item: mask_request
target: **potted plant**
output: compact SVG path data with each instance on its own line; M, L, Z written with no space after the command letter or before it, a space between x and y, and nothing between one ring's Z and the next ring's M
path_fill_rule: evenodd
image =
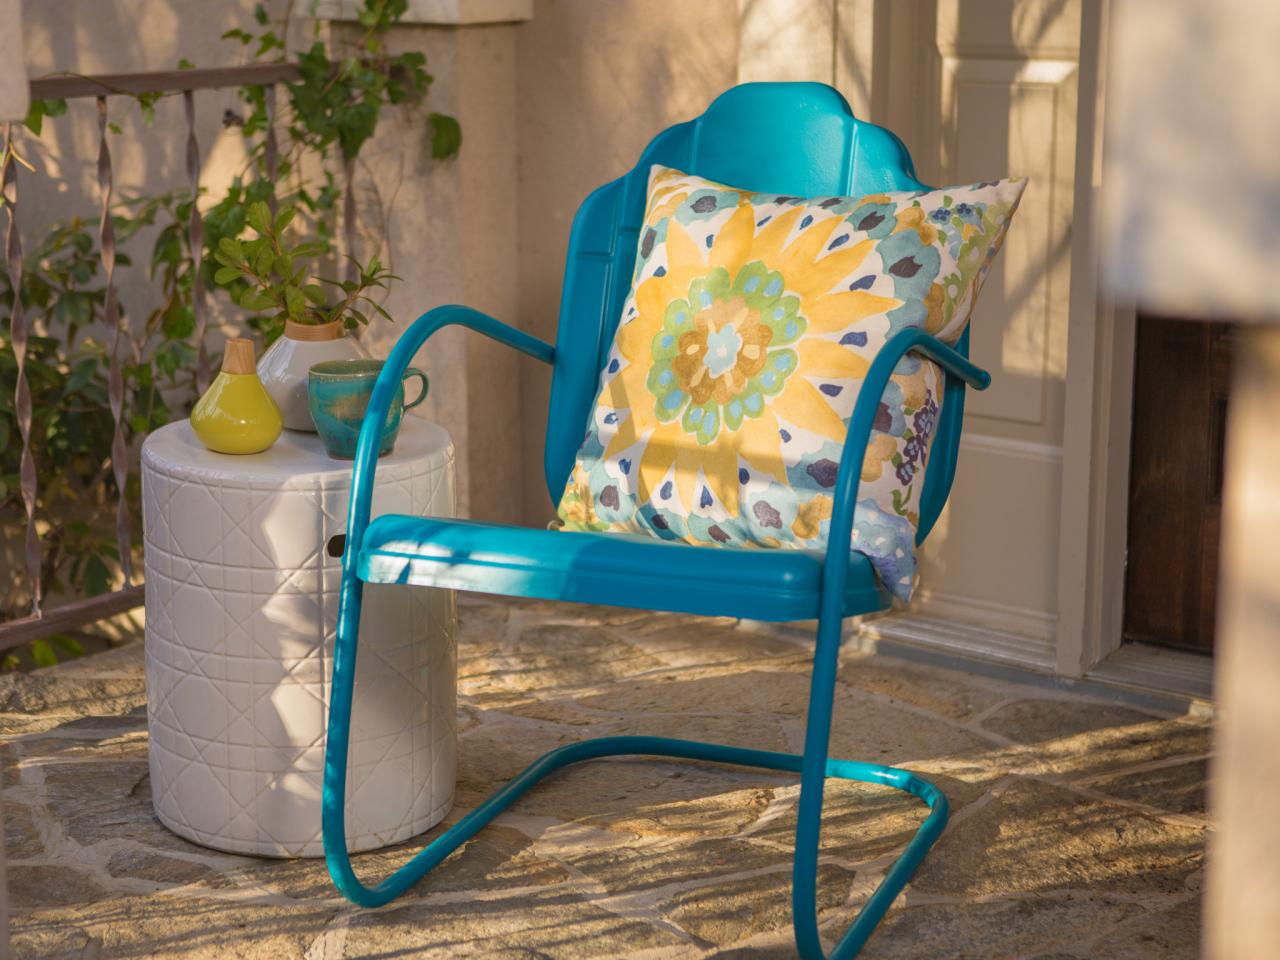
M280 409L285 428L312 432L316 431L308 408L307 385L309 367L323 361L368 356L367 350L348 332L368 322L368 311L392 319L385 309L370 297L370 290L385 289L387 280L397 279L374 256L365 267L353 260L356 277L339 281L316 275L309 270L312 261L328 252L326 243L304 242L290 246L285 235L297 211L293 206L283 206L274 217L265 201L249 205L244 218L257 237L247 240L222 238L214 257L220 265L214 282L239 288L233 295L241 307L283 322L283 332L261 357L257 367L259 378Z

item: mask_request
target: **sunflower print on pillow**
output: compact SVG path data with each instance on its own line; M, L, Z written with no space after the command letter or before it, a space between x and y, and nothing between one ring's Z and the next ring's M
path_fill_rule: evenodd
M557 513L567 530L642 533L690 544L825 549L837 469L858 390L875 355L893 333L919 327L949 343L959 339L1027 181L1003 180L940 190L819 198L757 194L654 165L631 289L601 377L600 393ZM886 589L898 600L908 600L916 578L915 534L929 442L940 411L942 376L934 362L911 356L900 361L880 406L862 466L851 547L867 555Z

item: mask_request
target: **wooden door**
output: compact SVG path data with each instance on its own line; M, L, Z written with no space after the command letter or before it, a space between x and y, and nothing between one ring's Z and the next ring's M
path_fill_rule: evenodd
M1214 643L1224 451L1232 346L1232 327L1227 324L1138 315L1130 473L1129 525L1125 591L1124 639L1211 653Z

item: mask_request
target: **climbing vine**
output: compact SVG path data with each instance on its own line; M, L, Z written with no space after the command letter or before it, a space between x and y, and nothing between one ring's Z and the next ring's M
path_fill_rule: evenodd
M391 53L386 35L407 11L407 0L361 0L353 28L327 44L317 33L303 49L291 49L290 38L300 32L291 0L276 20L262 3L254 7L252 25L227 31L222 38L256 62L297 62L298 79L278 86L279 112L271 123L270 95L263 85L247 85L238 91L243 109L227 118L243 135L247 162L218 197L183 189L128 199L112 209L120 269L133 266L125 246L147 227L155 236L145 266L156 300L145 316L125 318L123 431L133 450L144 434L188 412L196 396L196 329L192 298L196 271L202 271L206 289L237 304L248 325L269 341L280 333L282 311L253 309L251 278L218 262L218 252L250 235L251 212L266 206L297 211L294 231L312 255L338 258L338 226L344 227L343 254L356 256L353 181L361 152L392 107L419 111L425 133L423 149L439 162L457 154L462 134L454 117L420 110L432 80L421 52ZM94 596L119 583L120 560L107 516L117 495L127 497L136 523L140 517L136 469L126 491L117 491L110 466L111 418L107 401L109 342L98 325L105 299L94 217L84 216L49 225L36 242L28 241L19 293L31 328L25 370L33 400L32 448L40 481L36 512L42 533L44 593ZM6 335L15 292L7 275L0 273L0 519L5 555L20 548L25 520L18 479L20 449L14 400L17 367ZM66 100L33 100L24 125L29 136L41 137L47 123L67 114ZM21 659L43 664L80 651L76 638L64 636L32 644ZM23 615L29 602L25 587L14 578L0 586L0 620ZM110 104L132 101L146 125L154 121L157 103L171 93L113 94ZM190 250L188 223L193 202L202 208L203 250ZM17 137L3 147L29 169ZM23 567L16 554L3 556L8 569ZM11 653L2 662L7 670L19 663ZM119 135L118 117L107 128ZM358 281L368 270L356 264Z

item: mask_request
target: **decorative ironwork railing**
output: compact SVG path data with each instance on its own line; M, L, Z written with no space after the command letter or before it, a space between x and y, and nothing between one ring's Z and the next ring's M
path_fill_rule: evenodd
M39 480L32 451L32 400L25 368L30 328L22 305L23 250L17 223L19 188L16 156L12 147L17 125L6 125L2 185L8 219L4 250L13 299L8 333L16 368L15 411L21 448L19 482L25 516L24 571L32 601L29 615L0 623L0 651L83 626L142 605L145 587L136 580L132 562L132 521L125 492L130 466L122 418L125 393L121 351L127 321L120 313L114 281L116 246L111 210L113 187L112 163L108 139L107 98L113 95L183 94L187 127L186 170L193 198L198 196L202 161L196 133L195 90L263 86L268 117L265 154L268 178L275 180L278 151L274 128L277 84L298 79L296 64L256 64L234 67L91 76L63 75L35 79L30 83L32 100L93 98L97 101L99 144L97 167L100 207L99 248L106 289L101 319L111 335L107 396L114 426L109 462L116 487L115 533L123 584L113 592L44 609L41 580L41 547L36 511ZM196 383L201 393L209 382L209 358L205 344L207 308L201 270L193 270L193 313L197 354ZM203 224L197 203L192 202L188 227L189 244L197 260L203 247Z

